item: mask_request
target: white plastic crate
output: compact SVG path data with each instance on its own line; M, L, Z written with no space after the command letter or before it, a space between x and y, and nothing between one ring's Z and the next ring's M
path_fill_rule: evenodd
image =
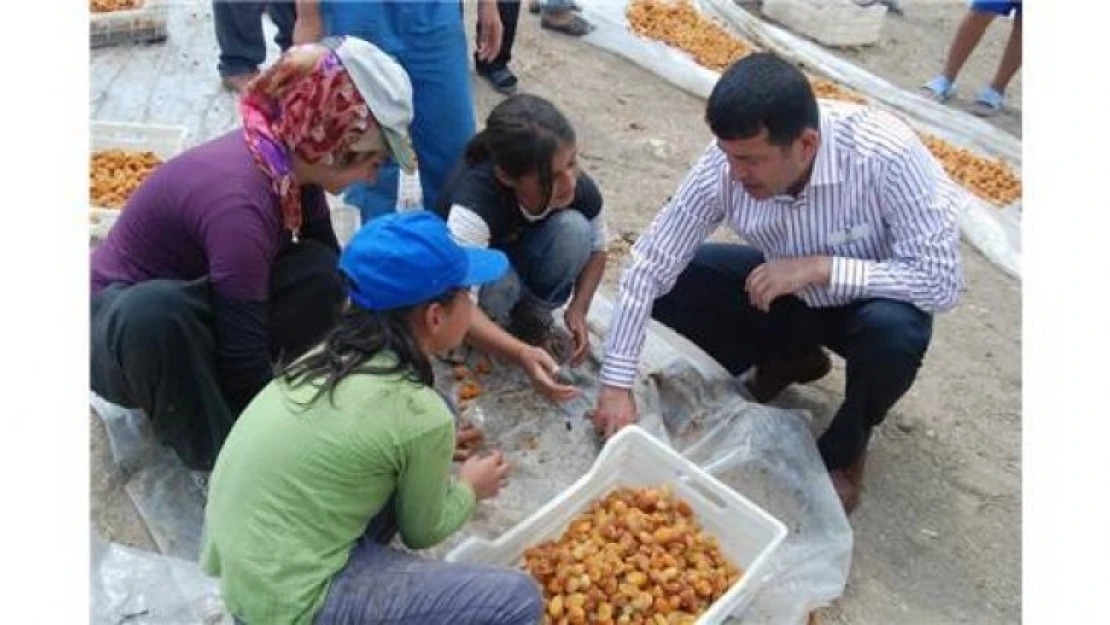
M90 128L90 154L103 150L120 149L131 151L150 151L157 155L161 160L166 161L180 153L183 149L187 131L186 127L180 126L92 121ZM120 209L92 206L89 213L91 235L95 238L103 238L114 224L120 213Z
M494 541L471 537L450 552L445 560L505 566L523 566L523 551L539 542L555 538L564 532L573 518L588 509L591 503L619 487L639 487L668 484L676 495L690 504L697 520L706 532L718 538L722 550L743 572L741 578L696 621L701 625L722 623L729 615L738 615L749 605L765 574L767 561L788 533L786 526L762 509L638 427L630 426L623 429L608 442L589 471L574 484L531 516Z
M146 0L139 8L129 10L94 13L90 10L90 47L95 48L128 43L151 43L163 41L168 37L167 25L169 10L169 0Z

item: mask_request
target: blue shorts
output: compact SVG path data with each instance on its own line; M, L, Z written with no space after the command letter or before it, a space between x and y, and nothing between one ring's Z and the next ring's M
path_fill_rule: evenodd
M971 0L970 7L972 11L992 13L1006 17L1015 14L1020 17L1021 15L1021 1L975 0Z

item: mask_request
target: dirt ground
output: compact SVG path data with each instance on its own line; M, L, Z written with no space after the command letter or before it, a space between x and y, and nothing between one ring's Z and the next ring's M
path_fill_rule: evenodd
M936 319L933 342L916 384L880 428L870 451L864 501L851 520L856 539L850 582L842 599L819 614L820 623L1012 623L1021 621L1021 284L1009 278L966 244L963 248L967 289L958 308ZM596 178L606 200L611 232L631 235L644 229L711 137L701 121L704 103L630 63L580 41L542 31L536 18L523 11L512 66L521 78L521 88L555 100L577 127L583 166ZM938 67L963 6L960 2L905 2L906 18L891 17L881 46L849 53L859 62L899 84L914 88ZM90 419L92 524L103 536L125 544L153 550L153 543L136 516L112 468L102 427L94 416ZM777 404L812 409L820 425L826 424L840 400L844 379L840 362L831 375L817 384L788 391ZM1006 32L996 23L960 83L966 94L992 72ZM479 116L484 116L500 97L476 79ZM214 51L194 71L196 80L214 80ZM604 286L612 293L622 262L611 263ZM998 121L1020 131L1020 109ZM214 95L201 106L228 108L225 96ZM1011 105L1020 107L1020 76L1013 84ZM135 63L150 51L137 48ZM211 111L192 112L201 120Z

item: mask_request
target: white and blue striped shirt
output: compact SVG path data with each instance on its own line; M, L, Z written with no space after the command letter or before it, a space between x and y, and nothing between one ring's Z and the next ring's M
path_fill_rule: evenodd
M724 223L769 259L824 255L833 259L829 286L809 287L796 294L810 307L832 307L867 298L888 298L908 302L927 312L943 311L955 306L962 284L957 211L967 195L954 185L911 128L889 113L853 104L821 101L820 142L810 179L798 196L779 196L764 200L753 199L731 175L725 153L713 142L685 178L671 202L656 217L631 249L631 263L621 277L619 301L608 334L601 378L604 384L628 388L633 384L645 338L645 328L654 300L669 291L702 242Z

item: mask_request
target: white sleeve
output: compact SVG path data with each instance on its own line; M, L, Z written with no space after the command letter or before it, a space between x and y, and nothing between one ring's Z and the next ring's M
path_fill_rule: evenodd
M447 225L452 237L459 245L473 247L485 248L489 246L491 234L488 224L474 210L458 204L453 204L450 209Z
M447 222L448 229L453 238L459 245L471 247L488 248L491 234L488 224L475 212L469 208L458 204L453 204L450 209L449 216ZM470 291L471 296L476 304L478 301L479 287L472 287Z
M589 221L591 228L591 250L594 252L603 252L607 251L609 234L605 217L605 210L603 206L595 217Z

